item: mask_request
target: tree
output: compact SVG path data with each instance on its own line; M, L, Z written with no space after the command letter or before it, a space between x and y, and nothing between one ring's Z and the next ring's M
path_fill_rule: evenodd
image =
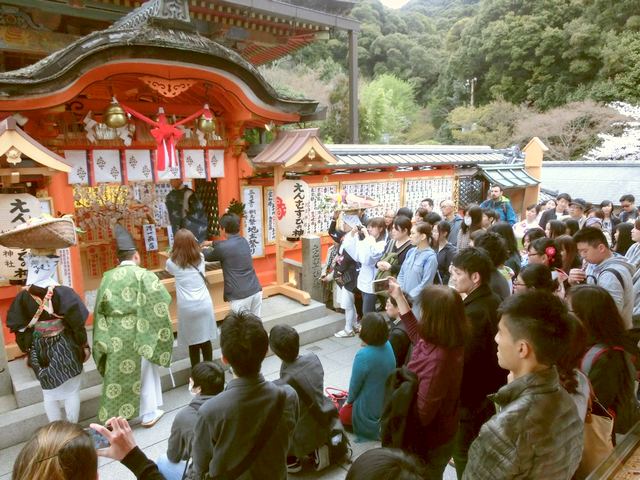
M470 145L489 145L496 148L504 148L514 144L514 132L518 123L522 117L528 114L527 107L519 107L503 100L498 100L477 108L469 107L459 107L451 111L448 117L448 124L454 140L458 143Z
M539 137L549 148L546 158L552 160L573 160L579 158L588 151L600 144L599 134L615 131L618 123L629 119L611 108L592 101L575 102L543 112L530 114L519 121L514 135L514 140L524 143L534 136Z
M361 89L360 102L365 113L366 124L361 136L364 143L378 143L383 141L383 136L388 134L391 143L401 143L405 134L409 129L415 116L418 111L418 107L415 101L414 87L410 83L390 74L382 74Z

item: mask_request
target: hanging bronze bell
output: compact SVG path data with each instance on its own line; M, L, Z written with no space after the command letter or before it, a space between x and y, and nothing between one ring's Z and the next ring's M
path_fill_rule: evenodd
M209 118L206 117L204 113L197 119L197 127L201 132L206 133L210 133L215 132L216 126L215 122L215 118L212 116Z
M116 129L125 126L127 123L127 117L126 113L122 107L117 103L111 103L105 112L103 117L104 119L103 123L107 125L108 127Z

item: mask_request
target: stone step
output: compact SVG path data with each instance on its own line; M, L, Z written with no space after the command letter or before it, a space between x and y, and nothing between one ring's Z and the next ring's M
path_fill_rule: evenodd
M36 380L40 400L29 404L0 413L0 450L25 441L29 438L37 428L48 423L42 401L42 393ZM342 329L344 325L344 315L329 311L328 315L298 323L294 327L299 332L301 345L305 345L331 336L336 332ZM190 372L190 363L188 358L183 358L172 363L173 383L168 369L161 368L161 377L163 392L179 386L187 384ZM101 384L86 385L83 378L83 387L80 393L81 397L80 421L94 418L98 409L101 390ZM217 349L213 353L214 358L221 358L221 351ZM32 395L36 394L35 389L29 389ZM273 321L270 326L280 322ZM273 355L270 350L267 355ZM87 376L87 372L82 375Z
M312 300L310 305L306 306L280 295L265 299L263 303L262 318L266 330L270 331L273 325L284 324L295 326L308 321L318 319L332 312L323 304ZM24 358L9 362L9 366L15 399L18 407L25 407L42 401L43 399L41 387L32 370L27 366ZM92 357L84 366L84 371L82 379L82 389L101 384L102 379L97 370ZM180 345L176 340L174 347L172 358L173 363L188 357L188 347ZM219 338L213 341L213 349L219 348ZM92 340L92 331L88 330L89 344Z

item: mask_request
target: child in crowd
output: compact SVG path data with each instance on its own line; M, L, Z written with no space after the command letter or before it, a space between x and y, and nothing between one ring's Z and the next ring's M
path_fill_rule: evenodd
M186 472L187 478L191 474L186 469L191 456L192 445L194 430L200 407L208 400L223 391L225 380L223 367L211 361L204 361L192 366L189 382L189 392L194 397L189 404L178 412L172 424L166 454L161 456L157 461L158 468L167 480L181 480Z
M272 350L282 361L279 380L274 383L288 384L294 388L299 397L300 413L289 447L287 463L289 474L298 472L303 468L300 459L310 454L327 442L329 435L330 421L324 414L328 402L329 408L333 407L330 401L323 395L324 372L321 362L316 353L310 352L299 355L300 342L298 333L292 326L284 325L274 325L269 334L269 344Z

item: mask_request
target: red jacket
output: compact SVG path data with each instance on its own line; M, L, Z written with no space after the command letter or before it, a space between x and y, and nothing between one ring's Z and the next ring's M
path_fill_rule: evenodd
M418 421L408 422L405 442L408 448L418 454L446 443L452 439L457 429L459 417L460 390L464 363L464 347L446 348L425 341L418 335L417 322L414 313L410 311L401 317L414 346L408 368L416 374L419 382L414 412Z

